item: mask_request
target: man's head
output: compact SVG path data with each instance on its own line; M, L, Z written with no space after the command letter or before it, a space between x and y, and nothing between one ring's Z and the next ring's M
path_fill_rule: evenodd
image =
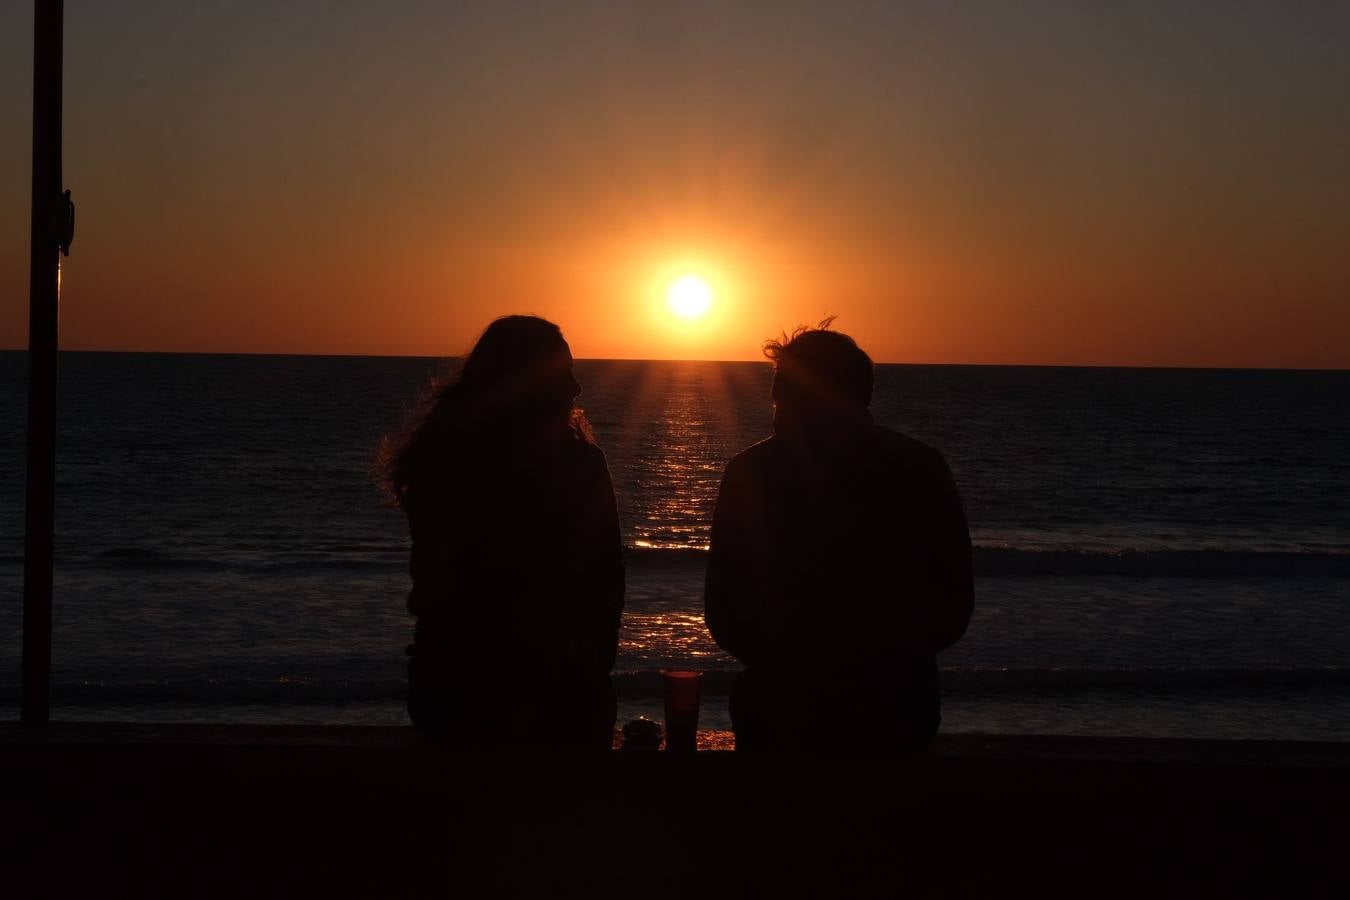
M865 419L873 390L873 363L848 335L828 330L832 320L828 319L815 328L800 327L780 340L770 340L764 344L764 354L776 364L772 392L775 408L775 424Z

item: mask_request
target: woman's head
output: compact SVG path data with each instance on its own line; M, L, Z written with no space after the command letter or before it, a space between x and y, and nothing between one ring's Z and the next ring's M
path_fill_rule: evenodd
M457 445L480 444L517 447L567 440L590 440L588 424L573 403L582 390L573 375L571 351L557 325L536 316L512 315L492 321L453 375L434 384L402 432L386 438L379 459L380 473L394 501L402 502L409 488L427 468L445 465L445 450Z
M465 410L479 424L541 425L553 420L567 422L581 388L573 376L570 349L557 325L539 317L515 315L500 318L492 322L480 337L459 370L453 385Z

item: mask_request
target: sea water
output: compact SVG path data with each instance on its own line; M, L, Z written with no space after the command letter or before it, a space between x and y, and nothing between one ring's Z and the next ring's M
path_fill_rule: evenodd
M947 456L963 496L976 548L976 611L965 639L942 655L945 730L1318 739L1350 739L1350 372L919 366L877 367L875 419L934 445ZM53 685L55 718L160 721L403 722L408 538L401 514L386 504L370 472L374 449L445 360L64 352L61 358ZM770 433L769 368L766 364L582 360L577 365L584 406L613 472L627 552L628 588L617 671L622 716L660 714L659 668L704 669L704 726L727 727L725 693L738 666L711 642L701 619L701 587L710 520L722 467L733 454ZM20 352L0 354L0 709L16 717L21 619L26 359Z

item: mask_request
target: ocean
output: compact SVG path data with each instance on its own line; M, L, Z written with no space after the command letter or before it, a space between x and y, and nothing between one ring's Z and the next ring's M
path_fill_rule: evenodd
M942 655L946 731L1347 740L1350 729L1350 372L1128 369L879 365L874 417L939 448L949 460L965 503L976 548L976 611L965 639ZM61 357L53 718L82 720L403 723L408 544L402 514L385 503L370 471L373 451L444 361L425 358L68 353ZM616 677L622 717L660 715L659 669L704 669L703 727L727 729L726 691L737 665L711 642L701 620L701 587L709 525L721 469L733 453L770 434L769 366L757 363L579 360L583 405L614 476L627 551L628 590ZM0 351L0 715L17 718L22 582L26 357Z

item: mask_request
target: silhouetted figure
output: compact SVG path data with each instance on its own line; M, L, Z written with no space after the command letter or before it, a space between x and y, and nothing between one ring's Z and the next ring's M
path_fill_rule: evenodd
M568 346L557 326L537 317L509 316L490 324L454 378L435 390L402 435L387 441L382 470L391 494L407 515L412 539L410 612L418 618L409 667L409 714L424 734L471 742L580 745L608 749L615 717L615 700L609 674L615 660L624 591L624 574L615 498L606 462L574 400L580 393Z
M936 653L962 637L974 607L969 532L954 481L939 451L873 422L869 410L874 377L871 360L848 336L827 330L828 321L817 329L799 329L788 339L766 343L765 352L774 362L774 436L740 453L727 465L715 511L705 597L705 620L716 642L747 666L734 683L730 709L738 748L859 747L914 749L928 744L939 726L940 710Z

